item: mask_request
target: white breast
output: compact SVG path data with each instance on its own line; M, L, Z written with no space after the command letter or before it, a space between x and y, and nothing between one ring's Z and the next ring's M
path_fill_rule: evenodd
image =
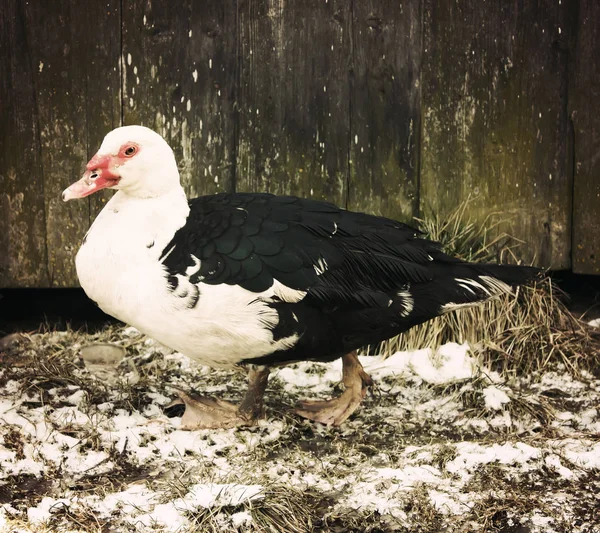
M273 342L271 328L277 323L278 315L257 294L245 290L238 286L197 284L199 298L190 309L190 299L181 297L186 291L169 291L164 266L158 260L163 250L178 229L184 225L189 211L182 189L178 194L170 194L156 199L132 199L118 192L100 214L92 226L76 258L77 273L81 284L88 296L107 313L133 326L162 343L208 365L215 366L232 366L241 360L259 357L293 345L298 340L296 336ZM191 282L183 276L179 280L180 284ZM273 294L272 290L264 294L265 300Z
M161 275L161 269L158 259L163 249L171 239L176 230L184 225L189 211L183 190L179 189L162 197L147 199L132 198L121 192L115 194L93 223L76 258L76 267L80 283L90 298L108 313L124 321L138 314L143 306L140 289L153 282L158 282Z

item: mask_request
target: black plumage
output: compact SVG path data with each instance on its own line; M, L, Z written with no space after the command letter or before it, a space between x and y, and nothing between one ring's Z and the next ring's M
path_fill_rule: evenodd
M255 293L277 311L280 320L273 328L274 340L298 334L300 339L293 347L252 360L253 363L275 364L298 360L332 360L365 344L379 342L449 310L448 304L459 305L480 301L503 291L502 283L511 286L524 283L538 271L529 267L466 263L443 253L438 243L423 238L419 231L405 224L385 218L347 211L328 203L293 197L264 194L236 193L197 198L189 202L190 212L186 224L178 230L161 255L169 285L175 291L177 275L186 275L192 283L235 285ZM299 293L267 297L260 294L271 289L275 281Z

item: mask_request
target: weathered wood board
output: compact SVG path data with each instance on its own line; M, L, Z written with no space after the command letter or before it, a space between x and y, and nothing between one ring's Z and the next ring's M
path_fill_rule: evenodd
M420 0L411 0L401 3L391 0L363 0L354 3L352 25L353 41L352 56L351 101L349 208L373 213L409 222L418 214L419 203L418 164L418 141L420 129L420 75L422 14Z
M154 129L163 135L174 150L186 192L192 197L200 195L234 190L236 128L234 118L235 88L237 73L236 47L237 43L236 18L236 2L232 0L210 0L199 2L188 0L177 2L135 0L124 4L123 21L123 124L140 124Z
M567 39L570 31L568 2L541 0L537 2L482 2L478 0L439 2L424 0L423 84L421 182L420 195L422 213L446 213L468 198L472 198L469 210L475 220L483 220L492 212L509 222L500 227L525 242L517 252L524 261L560 269L570 267L570 248L572 181L567 164L568 118L566 113Z
M71 183L79 179L86 162L98 147L105 132L119 125L120 111L118 60L119 56L120 6L118 0L110 0L102 3L84 3L60 1L36 3L24 3L26 37L31 53L32 82L36 95L36 119L39 126L45 212L47 258L49 285L60 287L73 285L76 280L74 257L91 222L90 210L91 202L98 202L104 196L65 203L61 199L61 192ZM88 26L81 22L85 20L94 20L94 33L91 39Z
M600 60L600 3L596 0L581 0L577 33L573 41L574 64L570 70L569 85L569 112L573 124L574 144L573 249L573 272L587 274L600 274Z
M238 5L240 26L239 129L236 188L241 191L262 191L280 194L293 194L328 200L340 205L346 204L348 174L349 100L348 75L349 66L351 2L343 0L304 0L300 2L286 2L282 0L239 0Z
M0 4L0 286L15 286L24 287L47 286L49 282L47 263L43 165L41 157L39 123L32 119L37 105L34 82L36 65L26 38L26 19L23 3L18 0L8 0Z
M3 237L0 282L4 286L32 287L51 286L73 286L76 282L74 255L90 223L90 200L67 203L61 201L61 191L72 182L78 179L94 145L98 144L105 132L118 124L120 112L118 59L119 55L119 2L112 0L100 4L88 5L64 2L7 2L2 4L3 50L0 61L6 62L1 71L8 73L2 85L2 125L0 132L3 154L0 161L2 218ZM80 22L90 17L96 21L94 39L89 39L89 30Z

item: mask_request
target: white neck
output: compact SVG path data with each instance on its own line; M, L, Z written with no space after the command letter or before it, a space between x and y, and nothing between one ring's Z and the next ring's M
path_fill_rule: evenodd
M129 187L125 189L119 189L111 199L109 203L114 199L119 198L115 201L122 205L123 202L150 201L155 201L149 203L148 207L158 202L170 203L174 201L184 202L187 207L187 198L184 190L180 184L175 185L177 186L172 186L167 190L163 192L158 192L155 190L141 187L137 188L133 188ZM160 216L165 216L165 213Z

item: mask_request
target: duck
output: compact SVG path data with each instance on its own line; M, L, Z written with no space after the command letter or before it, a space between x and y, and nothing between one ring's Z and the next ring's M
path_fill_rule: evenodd
M439 243L426 238L419 230L393 219L343 209L327 202L293 196L243 192L223 193L188 199L182 186L174 151L159 134L141 125L122 126L108 133L80 179L63 191L63 201L85 198L105 188L117 191L92 223L75 258L78 279L87 296L105 312L172 349L206 366L246 370L249 388L239 404L182 390L173 402L185 407L180 426L185 429L227 428L252 425L264 416L264 397L271 369L301 361L329 362L341 358L343 393L328 400L301 401L293 412L304 418L330 426L340 426L357 410L373 383L356 354L365 345L374 345L455 309L476 305L531 281L540 271L530 266L471 263L444 253Z

